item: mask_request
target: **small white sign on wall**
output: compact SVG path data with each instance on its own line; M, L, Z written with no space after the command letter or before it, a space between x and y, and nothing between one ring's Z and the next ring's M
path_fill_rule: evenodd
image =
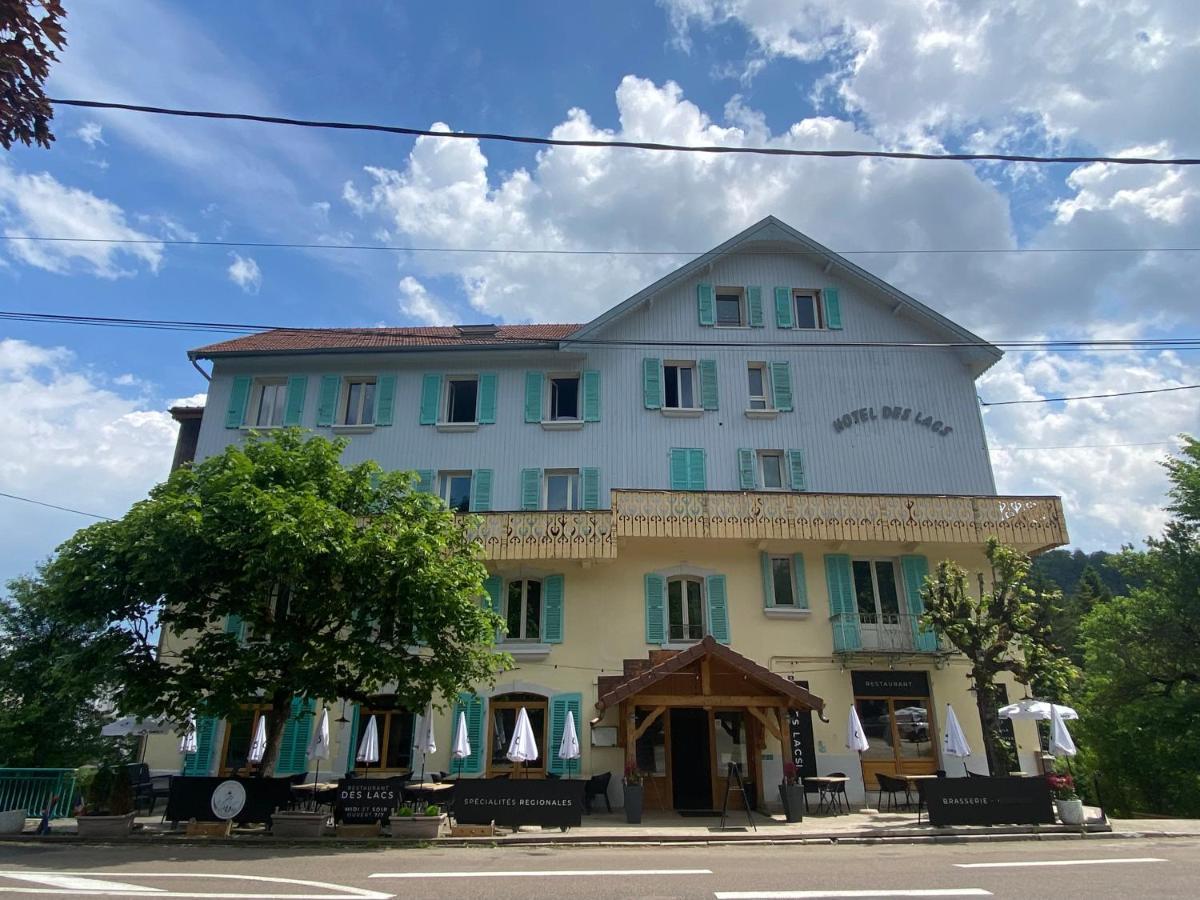
M593 726L591 730L591 745L595 747L617 747L617 726Z

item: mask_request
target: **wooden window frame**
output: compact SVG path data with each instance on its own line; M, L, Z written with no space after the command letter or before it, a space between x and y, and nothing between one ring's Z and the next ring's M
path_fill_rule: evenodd
M243 771L249 772L252 766L261 765L248 763L243 768L237 769L229 767L226 763L232 731L230 723L227 718L223 723L223 733L221 743L218 768L218 776L227 778L236 772ZM252 713L250 726L251 744L258 724L258 720L267 714L272 707L268 704L247 704L242 707L243 711L248 711Z
M510 586L515 583L521 584L521 596L522 614L520 618L522 631L524 631L526 619L526 609L528 605L528 586L530 582L537 582L539 586L539 616L538 621L540 630L544 629L545 615L545 598L544 579L536 576L520 577L503 580L503 601L504 605L503 616L506 625L508 623L509 613L508 607L510 596ZM515 636L505 633L503 643L540 643L545 640L542 635L532 638L524 636Z
M851 589L855 599L855 611L860 624L881 626L886 624L897 627L903 624L907 609L905 602L906 598L898 559L890 557L866 557L852 556L850 562ZM864 622L861 611L858 606L857 584L855 580L854 567L855 562L869 563L871 567L871 583L875 604L876 622ZM880 562L892 565L893 579L896 589L896 612L897 622L888 624L882 620L886 614L883 610L876 567Z
M488 700L484 724L486 735L486 746L485 769L487 777L503 774L512 774L519 770L522 778L528 776L536 778L545 777L551 752L557 752L557 748L546 747L546 734L550 729L550 698L540 696L538 700L506 700L501 696ZM494 762L495 749L494 711L500 709L511 709L518 710L523 707L528 711L532 709L543 709L543 735L535 735L540 753L541 767L533 767L526 764L519 765L506 759L502 762Z
M708 602L707 593L707 580L704 576L681 574L666 577L664 588L664 622L666 630L667 644L691 644L699 642L708 634L707 609ZM687 597L686 588L681 588L681 613L682 619L680 626L685 635L675 639L671 634L672 628L670 602L670 585L676 582L683 584L691 582L699 585L700 609L699 637L691 637L686 634L695 623L688 621Z
M356 772L373 773L406 774L412 771L412 764L414 751L412 745L415 741L416 715L408 710L392 708L380 708L371 709L359 707L359 732L353 735L355 745L352 751L352 756L357 756L358 745L361 741L361 732L372 715L377 718L378 732L381 762L377 764L360 763L355 759L352 766ZM410 731L410 745L408 749L410 757L409 766L385 766L382 761L388 749L393 717L404 715L412 717L412 727ZM382 720L382 725L378 725L378 720Z

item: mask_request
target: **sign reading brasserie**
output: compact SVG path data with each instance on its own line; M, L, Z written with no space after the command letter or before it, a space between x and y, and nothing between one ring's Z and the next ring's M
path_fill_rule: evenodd
M582 820L584 785L583 780L563 779L470 779L457 782L453 801L455 821L464 824L487 824L491 822L507 826L534 825L566 827L579 826Z
M933 433L946 437L954 429L930 414L926 414L918 410L914 416L912 407L882 405L878 412L874 406L852 410L834 419L832 424L836 433L840 433L853 426L881 420L892 420L902 422L910 422L919 427L929 428Z
M346 779L341 781L337 790L335 812L338 821L347 824L372 824L388 819L398 806L399 794L396 784L389 780L355 779Z
M1043 778L1006 776L977 778L939 778L926 781L923 788L928 809L930 823L935 826L1013 824L1052 824L1054 820L1048 782Z

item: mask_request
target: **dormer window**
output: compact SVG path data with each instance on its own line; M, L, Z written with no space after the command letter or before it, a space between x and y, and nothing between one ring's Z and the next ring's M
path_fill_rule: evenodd
M796 329L818 330L824 327L819 295L813 291L794 291L794 300L796 312L795 325Z
M717 327L739 327L746 325L745 314L744 291L740 288L729 288L717 287L715 296L716 322Z

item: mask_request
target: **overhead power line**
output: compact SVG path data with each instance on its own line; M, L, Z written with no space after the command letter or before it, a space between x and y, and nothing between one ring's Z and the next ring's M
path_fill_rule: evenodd
M737 147L713 145L703 146L617 140L588 140L552 138L491 132L451 132L390 125L300 119L285 117L176 108L87 100L53 98L48 101L54 105L96 109L117 110L178 117L238 121L312 128L385 133L415 137L493 141L542 146L640 150L715 154L821 158L871 158L940 161L985 161L1049 164L1077 164L1104 163L1120 165L1160 165L1193 166L1200 164L1200 158L1165 158L1086 156L1049 156L1018 154L926 153L907 151L815 149L799 149L779 147Z
M1062 397L1054 397L997 401L986 401L980 400L981 406L999 406L1070 401L1092 399L1105 399L1119 397L1162 393L1200 388L1200 384L1195 384L1149 389L1099 394Z
M68 243L114 245L145 245L219 247L246 249L286 249L426 253L594 256L704 256L712 253L712 249L700 250L565 249L559 248L465 247L411 246L401 245L212 240L165 238L106 238L32 235L0 235L0 240L11 242ZM1200 246L1174 247L1085 247L963 248L865 249L828 251L843 256L884 255L1050 254L1057 253L1173 253L1200 252ZM766 255L824 255L827 251L814 249L788 249L784 250L759 250L754 253Z
M111 517L84 511L26 497L4 492L0 492L0 497L32 504L65 512L76 514L101 520L114 521Z
M1076 445L1032 446L992 446L989 450L1010 452L1025 451L1049 451L1087 449L1102 449L1159 446L1169 446L1174 445L1176 441L1158 441L1150 442Z

